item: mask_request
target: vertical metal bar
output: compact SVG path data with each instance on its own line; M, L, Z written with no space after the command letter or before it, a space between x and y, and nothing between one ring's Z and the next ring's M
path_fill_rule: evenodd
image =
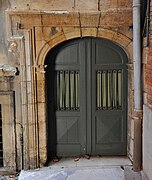
M76 99L76 109L79 109L80 108L79 99L79 72L77 71L75 75L75 92L76 90L75 94L77 95L75 95Z
M113 108L116 108L117 106L117 71L115 70L113 70Z
M103 71L102 74L102 103L103 109L106 109L107 105L107 101L106 103L107 98L106 85L106 71Z
M70 89L69 84L70 86L69 77L69 71L66 71L65 74L65 106L68 111L70 106L70 100L69 102L70 98L69 93L70 93Z
M70 71L70 108L73 109L74 109L75 105L74 104L74 71Z
M62 71L60 71L60 109L63 110L64 108L64 72Z
M66 93L65 88L65 71L63 71L63 75L62 88L62 95L63 93L62 98L63 106L63 110L65 110L65 91Z
M58 70L56 73L56 82L57 80L56 84L56 88L57 94L56 99L57 97L56 102L57 103L56 106L57 110L61 109L60 108L60 73Z
M101 71L97 71L97 109L101 109L101 105L102 107L101 102Z
M108 71L108 75L107 73L108 77L108 83L107 81L108 85L108 109L111 109L112 108L112 104L111 99L112 99L111 94L112 89L111 84L111 75L112 77L111 72L112 71Z
M121 108L122 104L122 70L118 70L118 108Z

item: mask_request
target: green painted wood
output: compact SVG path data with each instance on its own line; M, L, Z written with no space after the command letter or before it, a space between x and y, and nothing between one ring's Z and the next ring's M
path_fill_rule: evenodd
M46 59L47 69L46 73L47 85L47 94L48 130L48 155L69 156L74 156L87 154L96 155L126 155L127 133L127 69L126 65L127 61L127 57L124 51L118 46L109 40L93 38L82 38L66 42L54 48L48 55Z
M118 46L110 41L102 39L103 40L97 39L92 39L92 55L93 53L92 60L92 152L90 152L94 155L100 154L101 155L126 155L127 149L127 67L126 65L127 61L127 57L123 50ZM96 104L99 103L97 98L99 92L94 88L97 87L98 81L96 74L97 71L106 72L102 76L102 84L103 88L101 93L103 94L101 101L103 107L100 109L96 109ZM112 75L111 80L108 75L108 72L111 72ZM110 95L113 100L110 104L109 100ZM111 107L108 105L111 104ZM121 77L120 73L121 71Z
M47 85L47 98L48 110L47 108L48 116L48 153L50 157L55 155L62 156L74 156L86 154L86 101L83 100L86 99L86 83L84 83L86 79L85 73L86 71L85 63L84 59L86 59L84 51L81 50L84 49L84 45L82 41L75 40L65 43L64 45L58 46L52 51L48 55L46 64L48 64L46 73Z

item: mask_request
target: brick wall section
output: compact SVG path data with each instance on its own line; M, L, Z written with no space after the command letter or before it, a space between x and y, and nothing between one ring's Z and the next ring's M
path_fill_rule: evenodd
M149 108L152 109L152 3L151 1L150 14L150 30L149 45L149 51L148 55L147 60L145 63L144 74L145 72L145 79L144 90L146 94L146 103Z
M152 150L151 152L152 146L152 140L151 142L152 134L152 130L151 132L152 126L152 2L151 0L150 15L150 26L149 43L149 47L143 48L143 59L144 71L143 78L144 82L143 87L144 93L144 97L143 116L143 150L142 148L143 154L143 170L149 179L150 180L152 180L152 157Z

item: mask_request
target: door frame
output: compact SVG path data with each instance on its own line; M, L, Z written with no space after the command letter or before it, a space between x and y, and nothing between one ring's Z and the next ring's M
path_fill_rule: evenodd
M92 133L92 127L91 127L92 122L91 118L92 120L92 98L89 98L89 101L88 98L86 98L86 106L87 106L86 108L88 112L87 114L86 112L87 124L86 122L87 126L86 129L90 129L90 131L88 130L86 130L87 135L85 136L87 136L86 143L86 153L92 152L91 151L91 145L89 144L92 144L92 140L90 134L91 131ZM92 89L89 87L92 87L92 64L91 59L85 63L90 63L89 65L87 64L85 65L88 67L86 71L87 75L88 75L87 80L88 78L87 82L88 82L86 85L87 89L90 89L88 90L86 95L87 97L91 97L92 95ZM86 54L87 58L93 58L92 57L92 50L90 54L89 50ZM91 44L92 43L88 43L87 46L90 46ZM63 46L62 45L64 46L64 43L63 43L59 45ZM89 38L93 38L92 37L88 37L88 39L89 41ZM89 47L90 49L93 47ZM127 138L127 134L126 132L126 136ZM85 39L87 39L86 36ZM74 40L69 40L72 41ZM126 111L127 114L127 109ZM52 49L51 51L53 51ZM125 107L127 108L127 106ZM84 67L85 69L85 66ZM126 120L127 122L127 119ZM127 127L126 128L127 130ZM91 138L88 138L89 137Z

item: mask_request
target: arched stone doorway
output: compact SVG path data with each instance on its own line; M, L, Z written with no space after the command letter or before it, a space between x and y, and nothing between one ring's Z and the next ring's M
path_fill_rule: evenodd
M53 48L47 55L45 63L47 65L46 76L47 97L48 137L48 155L52 156L56 155L61 156L72 156L88 154L95 155L126 155L127 151L127 65L126 67L127 57L123 49L111 41L104 39L86 37L88 38L81 38L67 41Z

